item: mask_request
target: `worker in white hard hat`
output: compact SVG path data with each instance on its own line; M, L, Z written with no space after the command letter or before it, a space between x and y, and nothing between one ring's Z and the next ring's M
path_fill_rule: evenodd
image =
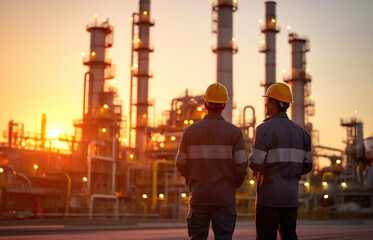
M256 239L263 240L276 240L278 230L282 239L292 240L297 239L296 227L298 204L298 186L301 175L309 173L312 168L311 144L310 135L300 126L288 118L286 112L293 100L292 93L288 85L284 83L274 83L267 90L265 95L266 99L265 107L268 117L256 128L249 165L257 179L256 212L255 222L256 226Z
M221 115L226 103L229 99L226 88L221 83L215 83L208 86L204 94L205 106L207 113L203 119L193 124L185 129L182 138L176 158L176 166L181 175L184 177L189 188L190 193L189 210L187 218L187 222L189 239L198 240L206 240L208 237L210 222L216 239L225 240L231 239L234 231L236 222L235 191L242 184L247 173L248 160L243 137L240 129L225 120Z

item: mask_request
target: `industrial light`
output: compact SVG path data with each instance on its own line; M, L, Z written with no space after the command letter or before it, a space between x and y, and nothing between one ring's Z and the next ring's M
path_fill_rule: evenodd
M135 157L133 156L135 155L131 154L128 156L132 159Z
M150 139L152 139L152 141L156 141L158 139L154 136Z
M21 145L23 148L26 144L27 143L23 141L21 144Z
M188 124L188 120L184 120L184 124Z
M162 194L159 194L159 198L163 199L165 197L164 194L160 193Z
M198 111L202 111L202 107L198 107L197 110Z
M85 183L86 181L87 183L88 179L87 177L83 177L82 179Z
M143 11L143 15L147 15L149 13L147 11Z
M34 169L38 169L38 165L36 164L34 164L33 167Z
M143 114L142 116L144 119L147 118L147 114Z
M181 114L182 110L181 112L181 109L178 109L176 112L177 114Z
M307 187L311 184L309 182L305 182L304 185L305 186Z
M175 136L171 136L171 140L174 141L176 140L176 137Z
M344 189L345 188L347 187L347 183L346 182L342 182L341 185Z
M4 169L2 168L0 168L0 173L3 173L4 171Z
M122 140L120 140L124 143L128 141L127 140L126 138L122 138Z
M182 197L184 198L188 195L186 193L182 193L181 196Z
M328 193L327 195L326 193L323 197L325 198L323 199L328 199L329 197Z
M103 107L104 109L108 109L109 108L108 104L104 104Z
M94 52L92 52L91 55L93 57L97 54Z
M192 124L195 122L192 120L190 120L189 123Z
M255 182L254 180L250 180L249 182L252 186Z
M147 194L142 194L142 198L145 199L148 197Z
M139 42L140 44L141 40L139 37L136 41L137 41L138 44Z
M104 134L105 132L106 134L107 130L106 128L102 128L101 130Z
M277 21L275 19L271 19L271 22L274 23Z
M339 159L337 159L336 162L336 164L341 164L341 160Z
M323 183L322 181L322 184L325 188L328 184L328 183L324 181Z

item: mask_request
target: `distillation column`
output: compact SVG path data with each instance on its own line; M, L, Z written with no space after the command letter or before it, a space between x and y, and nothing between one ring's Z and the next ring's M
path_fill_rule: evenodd
M110 24L108 19L102 22L97 22L97 15L94 22L87 25L87 31L90 32L90 50L89 55L83 57L83 64L89 67L89 71L85 74L84 85L83 110L83 124L75 124L76 127L81 127L83 131L83 154L86 155L89 142L93 140L99 140L112 142L117 133L120 129L117 125L120 121L120 111L114 112L114 100L116 93L113 89L105 90L105 81L114 78L114 67L111 58L107 53L107 48L112 47L113 41L113 24ZM106 152L112 153L109 149Z
M237 53L237 48L235 44L235 40L233 37L233 12L237 10L237 0L217 0L213 5L213 14L217 14L217 19L213 19L217 24L217 30L213 32L217 34L217 46L212 51L217 54L217 82L222 83L227 89L230 100L226 103L226 107L222 114L226 121L232 122L233 100L233 78L232 74L233 62L233 54Z
M136 152L137 158L146 168L147 162L146 158L147 142L148 114L148 105L149 107L148 94L149 79L151 76L149 73L149 53L153 51L149 46L150 36L150 27L155 25L150 21L150 0L140 0L139 5L139 12L138 19L135 23L138 27L138 33L137 46L135 50L138 54L138 70L135 76L137 79L137 83L136 124Z
M276 25L276 2L270 1L265 2L266 10L265 21L264 25L261 30L265 35L265 41L264 46L259 51L265 54L265 82L261 85L265 87L264 91L265 93L270 85L276 82L276 35L279 31L279 29Z
M291 119L304 128L309 132L312 129L308 129L305 119L309 114L304 114L308 112L306 108L313 106L313 104L309 100L310 96L309 84L311 81L311 77L306 74L306 62L305 53L309 51L309 40L306 38L302 38L293 33L290 33L288 40L291 45L292 57L292 68L291 70L292 74L290 79L285 79L285 82L289 83L293 93L293 104L291 104Z

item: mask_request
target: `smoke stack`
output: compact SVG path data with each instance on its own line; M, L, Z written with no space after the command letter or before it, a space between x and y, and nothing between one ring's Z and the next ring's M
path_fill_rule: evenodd
M41 125L41 147L43 150L45 146L45 142L46 128L46 114L42 114Z
M261 85L264 86L266 91L270 85L276 82L276 34L280 31L276 24L276 2L270 1L265 2L266 10L265 21L264 25L261 30L265 35L265 41L264 46L259 51L265 54L265 83Z
M221 83L227 88L228 94L230 98L226 105L225 109L222 114L226 121L232 122L233 98L233 79L232 75L233 61L233 54L237 53L237 48L235 44L235 40L233 37L233 14L237 9L237 0L217 0L213 5L213 17L214 21L217 25L217 29L212 32L217 33L217 46L212 51L217 54L217 82Z
M259 51L265 54L265 81L262 85L265 93L270 85L276 82L276 34L280 31L276 24L277 20L276 19L276 2L270 1L265 2L266 11L265 18L265 22L263 26L261 31L265 34L265 40L264 44Z
M293 93L293 104L291 104L291 119L304 128L306 128L305 116L306 117L311 114L305 114L306 107L313 107L313 103L306 104L304 103L309 102L308 98L306 101L304 100L310 96L310 90L309 84L311 80L310 76L306 74L306 60L305 53L309 51L309 40L306 38L298 37L298 35L290 32L288 40L291 45L292 60L292 68L291 70L292 74L290 79L285 79L285 82L289 83Z
M144 166L146 167L147 134L148 122L148 108L149 104L148 97L148 83L151 76L149 73L149 53L153 51L149 46L150 38L150 27L155 25L150 20L150 0L140 0L139 5L139 10L138 19L135 23L138 27L138 37L136 41L137 45L134 50L138 53L138 70L135 76L137 79L137 104L136 111L137 109L136 118L136 144L137 158L141 163L145 163Z

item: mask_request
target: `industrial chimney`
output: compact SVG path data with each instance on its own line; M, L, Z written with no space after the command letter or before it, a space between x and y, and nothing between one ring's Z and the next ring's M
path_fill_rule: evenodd
M276 82L276 35L280 30L276 25L276 2L272 1L265 2L266 9L265 22L261 30L265 35L265 42L263 42L264 45L260 48L260 52L265 53L265 81L262 85L265 89L264 88L265 93L270 85Z
M237 9L237 0L216 0L213 4L213 24L214 28L213 33L217 33L217 45L212 51L217 54L217 82L223 84L227 89L230 100L226 103L226 107L222 114L226 121L232 122L233 98L233 83L232 76L233 58L233 54L237 53L237 48L235 44L235 38L233 38L233 14Z
M312 125L308 121L307 117L314 115L312 96L310 92L310 86L311 78L306 72L306 60L305 53L309 51L309 40L304 37L298 37L298 35L294 33L290 33L288 40L291 45L292 57L292 68L291 70L292 74L290 78L285 80L291 87L293 94L293 104L291 104L291 119L304 128L309 132L313 131L312 130Z
M149 78L153 77L149 73L149 53L153 51L149 46L150 38L150 27L155 26L150 20L150 0L140 0L139 4L139 8L138 19L134 22L138 27L138 37L136 40L136 45L134 49L137 53L138 67L137 72L133 75L137 78L137 82L136 123L136 158L146 167L147 163L146 162L147 139L148 117L148 108L149 104L148 95Z
M112 155L112 146L116 141L117 136L120 131L121 113L121 106L114 103L117 96L117 89L111 85L115 75L115 68L112 62L111 56L107 54L109 49L113 44L113 28L114 24L111 24L107 18L102 22L97 21L97 15L95 15L95 21L87 25L87 30L90 34L90 49L89 53L83 57L83 62L89 69L84 76L83 111L83 120L74 122L75 127L82 129L82 146L80 146L83 156L88 155L88 145L94 141L98 145L107 147L102 147L95 146L98 150L97 154Z

